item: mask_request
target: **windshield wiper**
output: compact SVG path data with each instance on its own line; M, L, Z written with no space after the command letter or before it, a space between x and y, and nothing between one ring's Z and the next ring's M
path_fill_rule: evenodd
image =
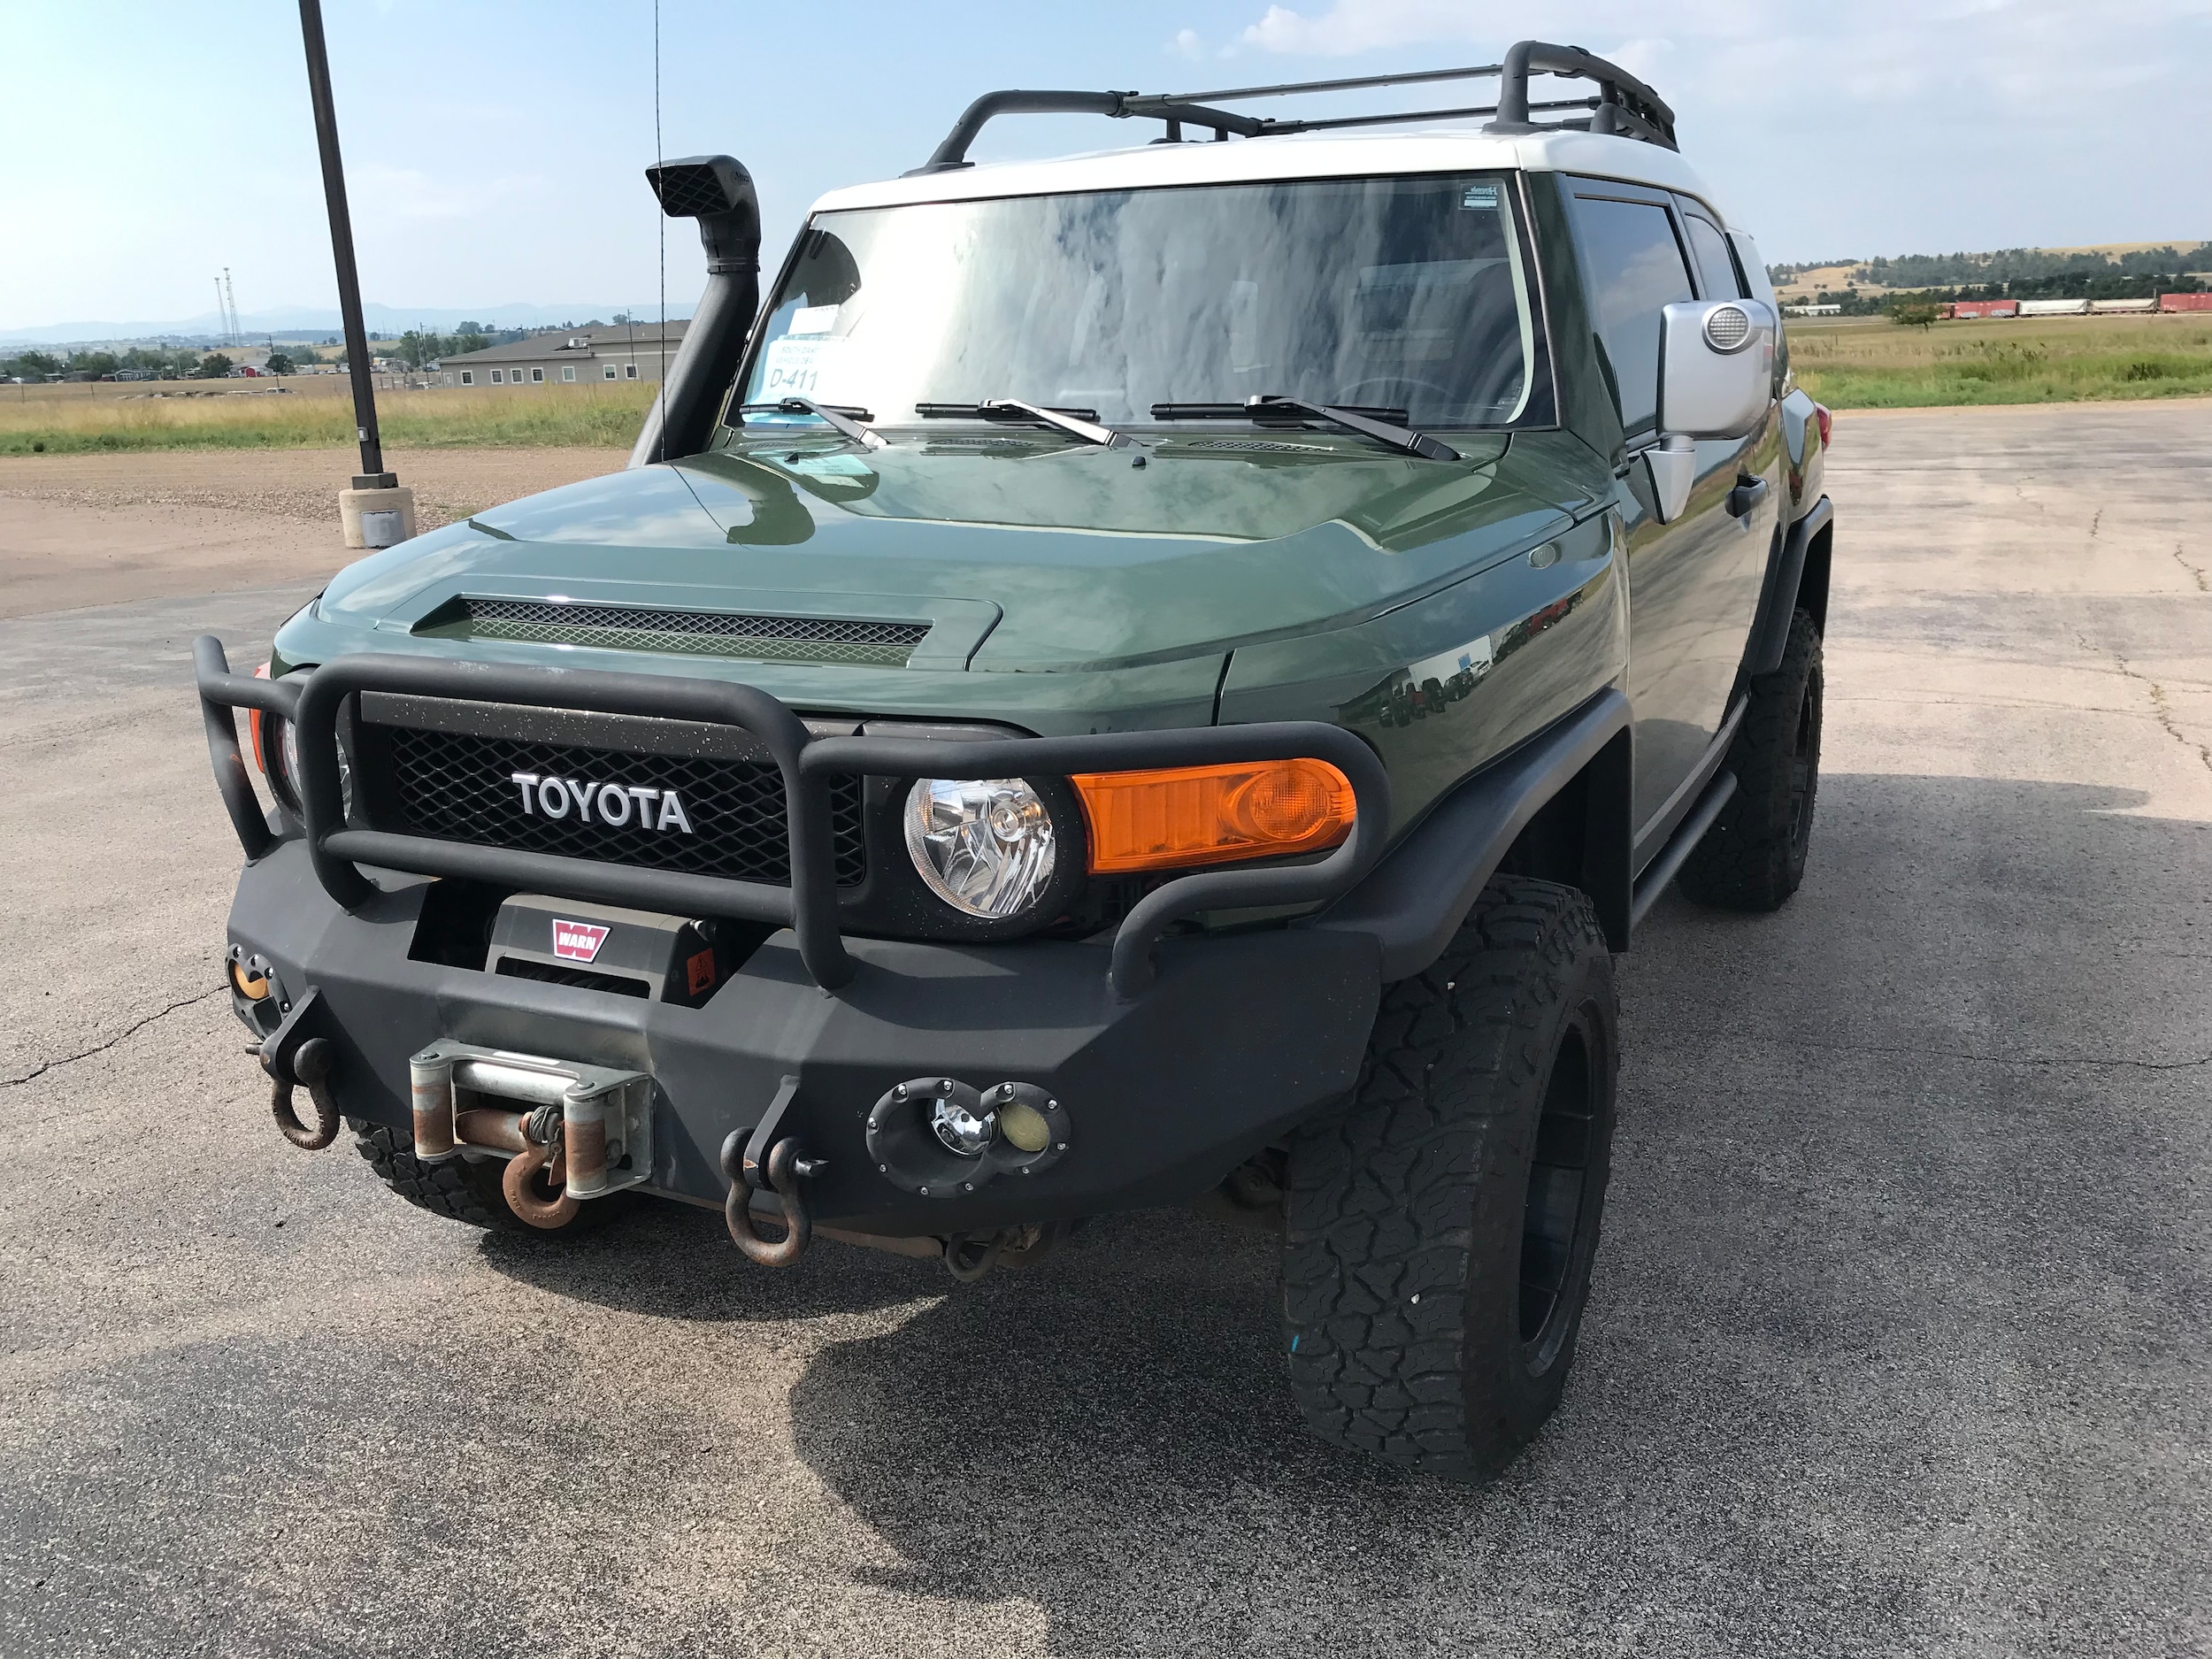
M1458 462L1460 454L1436 439L1405 426L1406 411L1399 410L1372 410L1314 403L1276 395L1256 395L1239 403L1155 403L1150 411L1154 420L1220 419L1317 419L1425 459Z
M1095 409L1073 410L1049 408L1015 399L1001 398L977 403L918 403L915 411L925 419L972 419L1021 421L1025 424L1042 424L1087 442L1110 448L1128 443L1125 435L1097 423Z
M818 418L847 440L873 449L887 447L887 442L862 424L874 419L872 412L864 408L824 405L804 396L788 396L776 402L741 405L740 413L809 414Z

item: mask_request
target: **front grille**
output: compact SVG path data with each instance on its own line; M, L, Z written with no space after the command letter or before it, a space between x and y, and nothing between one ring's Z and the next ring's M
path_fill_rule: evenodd
M417 626L416 633L442 637L518 640L621 649L766 660L795 660L903 667L931 627L930 623L784 617L462 595L438 609Z
M500 975L641 998L649 997L649 987L646 981L634 978L538 963L510 956L500 960L496 971Z
M772 763L660 755L645 756L456 733L388 727L389 781L409 831L427 836L601 862L779 884L790 880L785 795L780 771ZM676 791L694 833L640 827L635 811L625 826L580 821L572 800L562 818L525 810L516 773ZM856 887L867 874L858 779L832 779L830 798L836 881Z

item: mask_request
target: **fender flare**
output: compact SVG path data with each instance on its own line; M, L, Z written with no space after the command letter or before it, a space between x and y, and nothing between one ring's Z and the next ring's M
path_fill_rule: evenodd
M1834 513L1831 499L1824 495L1789 528L1770 568L1756 618L1747 645L1744 672L1754 678L1776 672L1779 667L1801 591L1812 541L1832 526Z
M1587 774L1581 887L1590 894L1612 949L1625 949L1630 929L1631 710L1620 689L1609 687L1559 721L1496 758L1456 787L1410 829L1359 885L1305 926L1370 933L1378 940L1385 983L1422 972L1440 956L1514 843L1537 814L1578 779Z

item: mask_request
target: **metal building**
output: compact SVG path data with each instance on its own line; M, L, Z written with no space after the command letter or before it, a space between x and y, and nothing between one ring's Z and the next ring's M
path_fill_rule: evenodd
M664 349L659 323L593 325L576 329L540 333L522 341L441 358L434 372L435 382L446 386L582 384L661 380L664 362L673 362L687 324L685 320L669 321Z

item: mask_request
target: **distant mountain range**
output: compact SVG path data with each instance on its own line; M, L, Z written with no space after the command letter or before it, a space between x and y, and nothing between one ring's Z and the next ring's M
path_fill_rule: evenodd
M623 311L641 320L658 319L657 301L624 303L587 303L551 305L513 303L468 307L404 308L365 302L364 322L370 333L394 335L416 327L450 333L464 320L505 329L554 327L595 319L605 323ZM168 320L80 321L31 327L0 327L0 347L101 345L160 341L212 345L224 336L224 325L215 312ZM249 342L276 336L329 338L341 334L341 319L335 308L284 307L241 315L240 334ZM670 303L671 319L689 318L693 303Z

